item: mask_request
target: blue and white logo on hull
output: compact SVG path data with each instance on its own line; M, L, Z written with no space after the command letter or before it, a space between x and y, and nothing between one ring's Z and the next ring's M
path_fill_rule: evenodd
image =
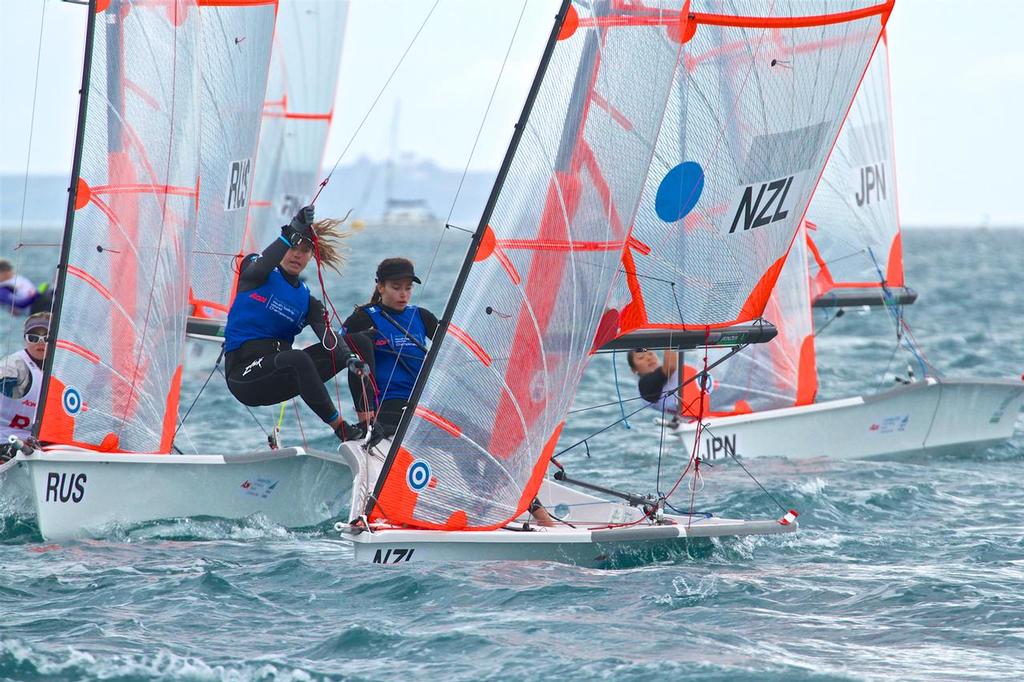
M70 416L76 416L80 411L82 406L81 397L77 389L69 386L64 389L62 396L62 405L66 413Z
M414 492L420 492L428 486L431 478L431 472L429 464L424 460L415 460L409 467L407 474L407 486Z

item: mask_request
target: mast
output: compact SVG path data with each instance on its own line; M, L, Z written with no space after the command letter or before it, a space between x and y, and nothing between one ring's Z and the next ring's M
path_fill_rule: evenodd
M41 389L33 431L33 437L38 437L47 398L49 380L54 359L68 266L82 159L86 116L95 31L95 22L98 9L95 0L89 0L80 98L73 163L69 184L67 208L54 298L51 315Z
M555 20L539 65L508 148L475 232L431 345L418 376L413 390L392 442L390 450L376 482L372 497L367 501L365 513L370 514L396 457L438 353L445 337L481 243L526 126L560 33L563 23L571 5L571 0L563 0Z

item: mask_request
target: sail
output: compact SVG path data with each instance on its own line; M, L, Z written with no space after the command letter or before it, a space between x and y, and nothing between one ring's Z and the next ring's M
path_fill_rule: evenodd
M802 224L763 313L764 318L776 326L778 334L771 342L749 346L711 369L705 377L684 383L680 403L682 417L693 418L734 415L813 403L817 392L817 378L805 231ZM705 351L683 353L683 381L691 380L704 369ZM708 367L727 351L710 348L707 352Z
M87 66L76 154L81 161L71 195L55 314L48 353L38 437L45 441L116 451L168 452L175 429L184 340L189 264L196 219L199 180L200 18L196 4L187 2L155 3L150 0L94 2L87 44Z
M851 0L844 2L693 2L691 23L686 25L683 64L677 73L647 183L622 266L623 274L616 293L620 335L635 329L723 327L755 319L763 313L813 191L892 4Z
M811 273L815 298L840 289L889 287L904 287L901 235L898 216L887 43L884 38L873 57L807 213L811 240Z
M444 332L435 341L375 492L370 518L421 528L497 528L527 509L541 483L590 352L621 329L620 313L608 306L627 246L632 250L640 218L653 159L660 172L670 153L678 157L680 137L704 150L709 200L743 202L742 182L776 183L776 172L799 167L797 194L808 196L879 34L888 5L847 4L855 9L843 17L815 17L812 39L797 41L785 29L808 3L776 3L775 15L755 20L699 12L686 1L628 5L606 2L572 4L563 10L566 20L557 26L443 321ZM821 126L821 154L795 150L792 115L812 89L804 73L776 80L740 76L762 68L744 61L751 53L764 62L784 58L831 75L820 110L835 111L835 121L805 121L802 126ZM708 242L738 262L740 278L780 260L755 315L760 313L799 223L794 221L787 234L722 236ZM717 49L719 67L693 87L693 100L709 111L705 118L670 116L666 108L679 107L677 72L689 71L689 50L706 55ZM738 116L760 100L777 108L774 135L763 118ZM719 320L737 316L731 297L714 310ZM708 267L690 257L671 266ZM666 147L663 119L671 129L672 148ZM716 216L720 209L700 208L700 215ZM709 317L700 310L695 318L705 324ZM759 48L768 38L774 47L770 51ZM756 10L766 3L740 3Z
M324 2L317 0L280 0L278 15L258 149L255 182L250 211L250 227L245 246L247 252L262 248L301 207L309 204L315 190L331 121L348 10L348 1Z
M202 81L201 95L200 194L190 292L191 314L198 317L224 317L233 298L238 258L242 249L255 169L256 150L275 23L275 1L266 2L232 3L223 5L209 4L200 8L200 26Z

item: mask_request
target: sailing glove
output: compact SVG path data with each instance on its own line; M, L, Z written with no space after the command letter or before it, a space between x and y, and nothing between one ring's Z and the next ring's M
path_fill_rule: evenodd
M291 221L289 225L282 227L282 234L287 241L293 246L297 245L302 239L313 241L313 233L312 224L314 221L314 207L311 205L303 208L299 211Z
M366 426L364 422L356 424L348 424L343 420L339 426L335 430L335 434L338 439L344 441L362 440L366 435Z
M370 370L369 366L357 356L353 355L347 361L346 365L349 372L353 373L359 376L367 376Z

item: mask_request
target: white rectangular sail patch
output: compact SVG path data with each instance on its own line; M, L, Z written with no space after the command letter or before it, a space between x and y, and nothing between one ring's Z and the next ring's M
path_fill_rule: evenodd
M252 160L248 158L230 162L225 198L224 211L229 212L245 208L248 204Z

